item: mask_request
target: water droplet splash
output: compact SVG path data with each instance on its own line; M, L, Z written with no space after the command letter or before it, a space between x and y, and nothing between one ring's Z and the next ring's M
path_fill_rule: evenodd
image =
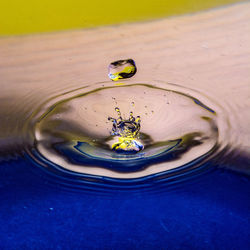
M198 92L180 86L159 81L154 81L139 83L130 80L124 85L114 85L112 81L92 84L83 88L74 90L50 99L37 110L33 114L27 124L28 131L33 131L30 135L31 146L26 149L27 153L46 171L71 182L100 182L116 184L127 183L133 184L153 180L169 181L191 175L205 166L207 161L219 154L226 143L226 128L221 129L221 126L228 126L219 106L214 102ZM141 116L134 118L134 113Z
M108 69L109 71L108 75L111 80L116 81L121 79L130 78L134 76L136 74L137 70L134 60L130 59L125 59L127 60L120 60L110 63L110 64Z
M133 112L130 112L130 114L129 119L123 119L121 115L120 110L117 106L115 109L118 115L118 119L117 119L110 117L107 119L113 122L113 126L111 134L118 137L118 142L116 142L112 145L112 149L113 149L118 152L133 152L131 153L137 152L143 149L143 145L142 144L139 140L140 121L140 116L135 117L133 116Z

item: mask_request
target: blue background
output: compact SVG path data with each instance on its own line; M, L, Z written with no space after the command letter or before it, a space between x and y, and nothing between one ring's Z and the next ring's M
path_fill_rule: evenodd
M34 172L30 170L37 167L20 158L14 161L2 163L0 167L0 249L238 249L249 249L250 243L250 178L246 176L221 168L214 167L214 170L200 175L191 180L171 186L157 185L152 189L143 188L124 191L104 189L103 190L73 189L66 188L46 178L42 170Z

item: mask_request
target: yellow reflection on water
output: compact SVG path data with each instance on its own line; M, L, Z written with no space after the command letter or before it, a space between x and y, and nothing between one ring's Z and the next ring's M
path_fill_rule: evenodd
M72 29L84 28L126 22L137 21L187 13L231 3L239 2L239 0L166 0L147 0L125 1L109 0L105 1L99 0L93 0L89 1L83 0L45 0L39 1L35 0L13 0L11 1L1 1L0 8L0 35L4 35L21 34L43 32Z

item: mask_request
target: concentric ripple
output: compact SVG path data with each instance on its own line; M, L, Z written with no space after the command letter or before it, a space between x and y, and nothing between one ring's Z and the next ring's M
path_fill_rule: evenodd
M215 157L226 146L227 122L218 105L209 98L193 90L159 81L143 82L139 83L131 81L124 83L115 83L110 81L94 84L62 94L48 100L37 110L33 114L26 126L26 135L28 132L33 146L26 149L29 155L45 170L56 175L73 180L86 180L90 181L105 180L114 182L138 182L155 178L167 180L174 177L189 175L201 170L208 160ZM116 117L115 106L120 108L122 117L129 118L130 111L141 117L141 126L139 138L145 149L132 154L112 150L112 145L116 138L111 134L112 124L107 117Z

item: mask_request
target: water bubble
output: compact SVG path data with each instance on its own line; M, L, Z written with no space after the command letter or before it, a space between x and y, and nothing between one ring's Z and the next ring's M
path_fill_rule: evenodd
M116 81L120 79L130 78L136 74L137 70L134 60L130 59L125 59L127 60L120 60L110 63L109 67L108 68L109 72L108 75L111 80Z

